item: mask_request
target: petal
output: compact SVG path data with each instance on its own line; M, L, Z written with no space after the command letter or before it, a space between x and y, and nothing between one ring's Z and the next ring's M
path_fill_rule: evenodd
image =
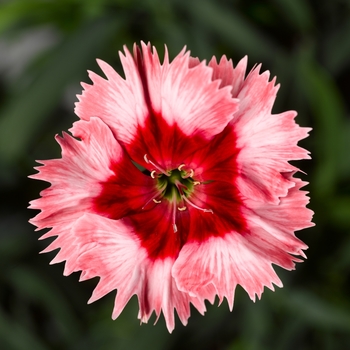
M214 181L207 184L196 186L196 191L193 192L189 199L195 206L187 205L190 214L190 225L187 236L187 241L197 241L201 242L206 240L213 236L225 236L228 232L233 231L246 236L249 232L249 228L247 225L244 211L245 207L240 195L234 185L230 185L226 183L222 183ZM196 207L208 210L206 211L197 209Z
M234 206L229 204L229 195L224 196L224 190L220 192L217 188L216 199L221 201L212 215L205 215L195 211L191 212L191 219L190 230L187 243L183 246L173 268L173 274L179 289L199 298L212 300L217 294L220 300L226 297L231 309L233 305L234 291L238 284L242 286L254 301L256 295L260 298L265 286L273 290L273 283L281 288L282 284L273 269L272 263L289 270L294 269L294 262L301 262L295 255L305 256L303 252L308 247L294 235L294 231L311 226L312 211L306 208L308 201L304 191L299 190L305 183L298 179L293 178L292 173L283 175L295 185L288 191L286 198L281 198L279 204L267 203L262 203L258 201L246 200L234 209ZM211 202L214 192L206 197L207 203ZM191 270L185 267L191 265Z
M218 64L214 56L208 64L208 66L213 68L213 80L220 79L221 81L220 87L231 86L231 93L233 97L237 97L237 96L243 85L247 66L247 56L241 59L235 68L233 68L232 60L227 60L227 56L223 56Z
M235 289L237 285L241 285L248 293L250 297L254 300L256 294L260 297L265 285L273 290L273 283L278 286L282 287L282 284L271 266L271 255L266 255L257 251L257 247L249 241L246 237L235 232L231 232L224 237L212 237L204 242L191 242L185 245L174 265L173 270L173 275L179 290L186 292L193 297L213 299L217 294L221 302L226 296L230 309L232 309Z
M281 173L297 170L287 162L293 160L310 158L307 151L297 146L297 142L308 135L309 128L302 128L297 125L294 120L296 112L290 111L275 115L270 113L279 87L274 85L274 80L268 83L269 75L268 71L259 75L259 66L248 75L238 96L241 102L239 111L231 123L237 138L236 145L240 152L237 159L240 175L237 179L237 185L244 196L258 200L278 203L280 197L285 197L288 191L294 184L284 177Z
M196 151L189 160L188 167L195 169L196 181L224 181L235 185L238 189L241 196L265 202L279 203L279 197L285 196L294 183L281 173L297 170L287 162L290 160L305 159L309 158L307 151L297 146L298 141L307 136L308 128L300 128L294 121L296 113L292 111L276 115L271 115L271 109L278 89L274 85L274 81L268 83L268 73L259 74L259 68L252 71L244 82L244 74L246 67L246 59L241 60L234 70L232 66L232 62L223 57L218 65L214 59L209 63L214 69L214 78L221 79L221 84L228 84L231 80L240 100L240 109L227 127L202 148Z
M78 96L79 101L76 105L75 112L81 119L88 120L92 117L98 117L104 121L112 130L114 134L120 142L127 143L131 142L136 132L138 125L143 125L148 113L147 105L145 101L143 86L139 74L135 61L125 46L125 56L120 52L120 57L125 75L125 80L110 66L102 60L97 61L102 70L106 76L107 80L90 71L89 76L93 83L92 85L82 84L84 90L82 94Z
M212 79L213 69L206 66L204 62L194 65L189 53L183 50L170 64L166 48L164 62L161 64L156 50L142 43L142 55L135 45L133 58L125 47L125 56L121 55L122 64L127 78L123 80L112 68L102 61L98 61L108 80L102 78L93 73L89 73L94 85L83 85L85 90L79 98L80 102L76 106L76 113L81 118L87 120L94 116L101 118L111 129L114 135L127 151L133 160L151 170L142 158L146 154L163 169L172 168L181 164L180 155L184 157L200 147L216 134L222 131L238 109L238 100L232 98L230 91L230 86L219 88L220 82Z
M81 142L65 133L62 138L58 136L56 138L62 149L62 158L40 162L44 165L37 168L40 172L30 177L50 182L52 186L40 192L42 197L31 202L29 208L34 209L41 209L40 213L29 221L39 228L54 228L51 232L45 234L42 238L60 236L45 251L51 251L63 245L74 246L74 238L71 234L71 225L86 212L103 212L105 216L122 217L140 209L154 192L154 187L149 186L151 182L150 177L144 175L132 164L123 150L115 139L107 126L99 118L93 118L89 121L80 121L75 123L71 131ZM59 262L67 259L66 252L60 251L53 262ZM70 272L70 267L66 266L65 274Z
M51 183L51 187L44 190L41 193L42 198L32 201L30 208L43 210L43 211L30 221L41 229L47 227L53 227L57 221L62 221L77 217L78 213L91 208L91 199L99 194L100 190L99 182L104 180L113 174L110 165L113 159L117 161L122 157L122 150L113 137L107 126L99 119L95 118L89 122L79 121L71 131L76 132L77 136L81 136L82 140L78 141L64 132L63 137L55 136L62 149L62 158L50 160L40 161L42 166L36 168L39 172L29 177L36 179L43 180ZM86 128L85 135L83 133L83 128Z
M55 240L47 247L39 253L45 253L53 251L59 249L58 253L55 256L50 263L50 265L66 261L63 274L66 276L70 274L74 271L74 265L76 260L78 256L78 252L76 238L71 234L72 224L75 220L73 219L70 221L61 223L53 228L47 233L40 237L40 239L45 239L51 237L57 236Z
M141 211L138 214L132 215L124 219L128 224L134 228L134 231L140 241L141 246L147 250L148 258L152 260L171 258L176 258L178 255L181 248L187 239L189 222L189 213L187 212L180 213L174 206L174 204L165 199L164 199L158 204L151 202ZM173 217L173 214L175 214L175 222ZM174 228L174 222L177 225Z
M237 163L237 158L240 150L236 145L236 138L235 131L230 123L221 133L217 135L209 142L208 142L194 152L188 157L183 159L183 163L185 163L187 167L194 170L193 178L197 181L203 182L205 183L209 181L219 181L223 187L227 185L221 182L227 182L231 185L235 183L236 179L239 174L239 166Z
M174 329L174 310L175 308L182 323L186 325L190 312L190 301L203 313L206 306L196 298L179 291L171 275L171 269L173 265L174 259L155 260L149 260L147 251L140 246L140 242L132 227L120 220L113 220L90 214L86 214L77 221L73 228L73 233L79 243L79 251L74 271L82 270L81 281L99 276L100 280L89 301L90 303L102 297L113 290L118 289L113 312L113 319L117 318L131 297L136 294L138 298L140 307L139 316L142 322L147 322L154 310L158 318L163 313L169 332Z
M150 171L159 169L163 169L156 172L163 172L170 171L179 166L195 152L208 144L208 140L200 135L187 136L180 127L175 124L171 126L160 116L152 115L146 119L144 128L138 128L137 133L132 143L125 145L128 153L133 160ZM145 161L145 154L151 162L157 166L155 166Z
M157 115L161 115L169 125L177 124L182 131L187 135L200 134L208 139L214 135L222 131L227 124L232 118L233 114L238 108L238 101L232 98L230 91L231 87L226 87L219 89L220 82L212 80L213 71L209 68L203 62L190 68L190 54L183 49L170 64L167 49L165 46L165 56L163 64L161 65L156 49L151 50L151 46L142 43L142 51L144 63L144 68L152 111Z
M286 197L281 198L280 202L277 206L270 203L261 204L261 202L250 200L245 200L245 206L251 210L248 215L251 224L261 228L263 232L268 232L273 238L269 237L270 240L276 238L287 252L292 254L304 256L303 249L307 249L307 246L297 238L295 237L294 232L315 225L310 221L312 220L313 212L305 206L310 202L306 191L299 190L307 184L307 183L293 177L293 173L283 174L296 185L290 189Z

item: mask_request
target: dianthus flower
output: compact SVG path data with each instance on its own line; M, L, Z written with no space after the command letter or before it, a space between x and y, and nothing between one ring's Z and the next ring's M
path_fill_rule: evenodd
M30 221L39 228L52 228L40 238L57 237L43 252L61 249L51 263L65 262L64 276L82 270L80 281L99 276L100 280L89 301L94 301L117 288L112 318L116 319L133 294L138 296L140 322L147 322L154 310L158 317L163 313L169 332L174 329L174 308L185 325L190 314L190 302L201 314L205 312L205 299L213 303L217 294L220 302L225 298L232 310L236 285L241 285L253 300L261 295L265 286L273 290L273 283L281 288L282 284L272 267L272 263L291 271L307 246L294 236L294 231L311 226L312 211L306 208L309 199L301 189L306 183L293 176L299 170L288 161L309 158L307 151L297 146L297 142L307 136L309 129L300 127L293 121L297 113L291 110L277 115L271 112L278 88L267 72L260 74L260 66L255 67L245 78L247 59L243 58L235 67L224 55L218 63L214 57L208 64L191 57L185 49L170 63L166 47L162 65L155 49L142 43L141 48L135 45L132 55L127 49L120 56L125 75L125 80L103 61L98 62L107 79L89 72L93 85L83 84L84 89L75 110L80 119L70 130L73 137L67 134L55 137L62 149L62 158L42 161L37 174L30 177L52 183L50 187L42 191L41 198L32 201L30 208L42 210Z

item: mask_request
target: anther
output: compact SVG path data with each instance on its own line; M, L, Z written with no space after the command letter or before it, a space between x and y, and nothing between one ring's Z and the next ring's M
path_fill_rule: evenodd
M153 199L154 203L158 204L161 203L161 200L156 200L154 197Z
M186 170L185 173L185 175L180 177L183 177L181 178L185 179L191 177L191 179L194 175L194 173L193 169L190 169L189 174Z
M198 181L194 181L193 184L194 186L199 185L200 185L200 182Z
M185 206L181 207L178 207L178 210L180 211L184 211L188 208Z
M155 174L156 172L157 171L153 170L150 175L153 179L155 178Z
M194 176L194 172L193 169L190 169L189 175L187 171L185 171L185 175L181 177L184 178L192 177ZM181 164L178 168L179 171L182 171L182 169L185 165L186 164Z

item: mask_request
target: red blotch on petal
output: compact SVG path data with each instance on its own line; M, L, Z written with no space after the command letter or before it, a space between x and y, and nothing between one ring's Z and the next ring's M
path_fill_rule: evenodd
M95 209L103 215L113 219L117 219L127 216L123 219L133 230L139 238L142 246L147 250L150 259L176 258L183 246L188 240L202 242L211 237L225 236L229 232L233 231L246 235L248 231L242 211L243 202L235 185L237 175L237 156L239 152L235 144L235 136L233 128L229 126L221 133L209 141L200 135L186 136L177 125L170 126L162 117L153 114L147 119L144 127L139 126L137 136L132 144L125 146L129 153L150 171L154 170L151 164L147 164L143 158L144 154L155 163L167 170L174 170L181 164L188 164L194 171L194 179L205 182L194 187L194 193L188 198L194 205L184 202L188 210L178 211L177 205L164 198L158 205L151 200L157 197L155 186L157 180L143 174L136 170L135 175L130 176L129 169L127 173L123 168L130 166L121 162L116 165L115 175L103 184L103 189L99 197L95 199ZM213 213L200 210L194 206L214 211ZM138 178L143 178L142 186L136 187L139 182ZM176 230L174 226L173 213L175 209L175 216Z
M144 174L132 164L129 158L125 157L118 162L113 163L110 167L114 174L101 184L102 189L99 195L93 201L94 207L94 211L103 215L111 219L117 220L130 215L140 212L149 199L156 196L158 192L154 185L154 182L152 178Z
M166 170L172 170L188 160L193 153L209 144L210 140L204 138L200 131L190 136L186 135L177 124L170 125L158 114L151 111L143 126L139 125L133 143L123 145L132 159L146 168L150 171L154 169L151 165L145 162L144 156L146 153L148 158Z

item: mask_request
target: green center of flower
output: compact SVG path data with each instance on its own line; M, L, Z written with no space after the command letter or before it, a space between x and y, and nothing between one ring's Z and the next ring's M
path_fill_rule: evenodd
M190 199L191 195L194 191L195 186L202 183L193 179L195 173L193 169L186 169L185 164L180 164L178 168L168 171L159 166L148 158L147 154L144 155L145 162L152 165L153 169L149 175L156 181L156 186L159 192L158 196L151 198L142 209L143 209L152 201L157 204L160 204L165 199L172 203L172 224L174 232L177 232L176 220L177 214L177 210L181 212L187 209L188 205L203 212L212 214L214 210L200 207Z
M175 169L169 172L168 171L168 175L164 174L159 174L157 178L157 186L162 192L162 197L172 201L175 199L177 203L181 201L185 195L187 199L194 190L194 185L196 182L191 178L187 172L183 170ZM191 170L190 174L194 172Z

